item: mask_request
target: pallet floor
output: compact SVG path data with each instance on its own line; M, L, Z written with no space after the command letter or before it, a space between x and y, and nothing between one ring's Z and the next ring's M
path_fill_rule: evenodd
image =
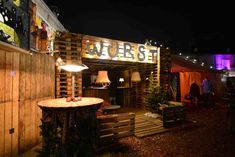
M136 114L135 123L135 135L136 137L141 138L147 136L153 135L159 133L165 132L169 130L163 127L163 123L161 119L159 118L153 118L145 116L144 113L140 113L142 114Z
M135 120L135 137L140 138L156 134L161 133L168 131L170 130L163 127L163 123L161 119L159 118L154 118L148 117L144 115L146 112L142 110L136 109L135 111L132 107L132 109L125 109L125 111L129 111L131 110L135 112L136 113ZM39 144L27 152L24 153L18 156L19 157L36 157L37 155L36 150L38 150L41 148L41 144Z

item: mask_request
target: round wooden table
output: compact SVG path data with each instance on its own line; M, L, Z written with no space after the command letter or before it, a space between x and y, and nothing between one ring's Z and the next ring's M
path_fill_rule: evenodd
M83 156L85 154L90 153L94 153L94 148L96 136L97 126L96 112L97 110L103 102L103 99L90 97L82 97L82 101L72 102L66 102L65 98L54 99L50 99L38 102L38 106L42 109L42 121L41 130L43 142L43 146L44 152L49 152L58 153L64 156L74 156L75 154L79 154L79 156Z

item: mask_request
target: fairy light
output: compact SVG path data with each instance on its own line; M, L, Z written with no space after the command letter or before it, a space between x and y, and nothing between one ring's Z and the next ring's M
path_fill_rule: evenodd
M201 62L200 64L200 58L199 60L194 58L195 56L194 57L190 56L182 56L184 55L180 52L179 51L178 55L184 58L184 59L189 61L195 64L197 64L197 63L201 65L202 67L206 67L205 66L211 69L215 68L212 66L214 65L210 65L210 66L205 64L205 62ZM163 44L161 44L155 41L150 39L146 39L144 44L146 45L150 45L151 47L151 45L156 46L163 47ZM166 48L165 46L166 50L168 50L171 48L167 46ZM199 50L196 48L193 50L196 52Z

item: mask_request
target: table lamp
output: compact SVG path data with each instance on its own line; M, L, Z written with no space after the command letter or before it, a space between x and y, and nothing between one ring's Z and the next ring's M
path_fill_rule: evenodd
M119 83L120 81L122 87L124 80L124 79L125 78L119 78Z
M137 71L136 71L132 73L131 77L131 81L134 82L140 82L141 80L140 73Z

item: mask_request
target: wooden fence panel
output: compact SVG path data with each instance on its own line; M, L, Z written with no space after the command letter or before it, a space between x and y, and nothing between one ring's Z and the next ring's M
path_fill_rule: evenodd
M26 73L26 62L25 62L27 55L25 54L20 54L20 61L19 66L20 72L19 82L20 82L19 86L20 90L19 89L20 95L19 100L19 134L18 132L19 136L19 153L22 153L26 150L22 149L24 148L24 144L25 138L24 140L25 134L24 130L25 130L24 120L23 116L25 111L25 105L24 101L26 97L25 88L26 90L26 79L25 79L27 74Z
M12 105L12 128L14 128L14 133L12 135L12 156L17 156L18 154L18 125L19 107L19 73L19 53L14 53L13 56L13 61L12 78L12 89L13 95L12 100L13 98Z
M40 142L40 130L39 128L41 115L41 111L37 104L38 101L45 98L54 98L54 86L55 78L54 66L54 61L53 57L45 55L39 54L34 54L36 55L23 57L25 60L22 59L22 65L21 69L23 70L22 74L24 75L21 79L20 84L22 81L22 89L21 94L25 97L21 97L20 108L21 106L20 113L20 130L19 128L20 134L20 153L21 153L29 149L39 142Z
M0 138L1 136L0 141L0 156L3 156L4 154L5 146L4 142L5 132L5 125L4 127L5 123L4 121L5 117L5 103L4 105L5 97L5 70L6 62L5 57L6 53L5 52L0 50Z
M12 127L12 103L13 99L12 82L12 78L11 74L12 70L12 60L13 54L11 53L6 53L6 63L5 80L5 115L5 152L6 156L11 156L12 148L11 137L12 139L11 133L10 135L9 131Z
M54 98L55 80L55 64L54 57L43 54L35 54L31 55L27 52L23 50L18 50L18 48L8 47L5 45L2 46L0 41L0 157L12 156L11 157L17 156L22 153L33 147L41 141L39 124L41 124L40 120L41 116L41 111L37 104L38 101L50 98Z

